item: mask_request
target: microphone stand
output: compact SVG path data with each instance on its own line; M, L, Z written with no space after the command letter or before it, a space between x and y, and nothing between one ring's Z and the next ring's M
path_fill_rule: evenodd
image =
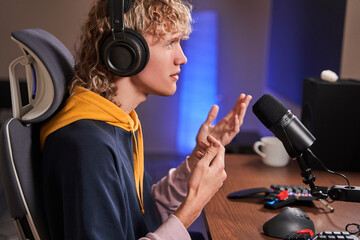
M309 185L310 187L312 196L313 196L317 199L326 199L328 196L328 188L326 187L315 186L314 181L315 183L316 178L315 175L312 174L312 171L310 167L308 167L304 160L304 154L301 153L296 159L301 171L301 175L303 178L303 183Z
M296 159L301 171L301 175L303 178L303 183L309 185L311 190L311 194L318 200L325 199L329 197L333 200L341 201L356 202L360 202L360 187L348 185L338 185L332 186L329 190L328 187L318 186L314 184L316 177L312 173L311 167L308 167L304 160L304 155L302 152Z

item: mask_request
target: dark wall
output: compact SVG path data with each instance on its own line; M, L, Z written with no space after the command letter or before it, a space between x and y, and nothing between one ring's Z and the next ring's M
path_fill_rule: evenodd
M296 103L301 105L302 89L303 81L304 77L319 77L322 71L328 69L333 71L339 74L340 70L346 4L346 0L294 0L290 1L286 0L273 0L272 4L270 33L267 84L268 87Z

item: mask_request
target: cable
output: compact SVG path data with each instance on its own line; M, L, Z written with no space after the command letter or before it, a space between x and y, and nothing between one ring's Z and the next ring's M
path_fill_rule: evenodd
M326 207L331 211L329 212L334 212L334 208L328 203L329 202L323 199L319 199L320 202Z
M308 152L320 163L325 170L332 174L337 175L342 177L347 181L348 187L351 187L350 183L347 177L343 174L336 172L333 171L327 168L320 159L316 157L310 149L307 149Z
M349 232L351 234L355 234L360 233L360 225L356 223L348 223L345 228L345 230ZM351 227L354 226L358 229L354 231L349 230L349 227Z

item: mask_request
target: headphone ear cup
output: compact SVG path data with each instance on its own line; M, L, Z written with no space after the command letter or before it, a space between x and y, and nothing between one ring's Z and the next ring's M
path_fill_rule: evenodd
M119 76L125 77L132 76L138 73L144 69L149 59L149 49L145 39L142 36L142 35L131 29L125 27L124 32L115 32L115 40L111 32L104 40L101 46L100 52L101 56L103 62L111 72Z

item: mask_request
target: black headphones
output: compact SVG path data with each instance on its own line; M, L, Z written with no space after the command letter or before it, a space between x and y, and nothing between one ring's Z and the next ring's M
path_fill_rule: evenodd
M141 34L131 29L124 27L124 13L129 10L132 2L131 0L109 0L109 8L111 31L108 36L105 37L100 47L100 55L103 62L111 72L119 76L126 77L135 75L144 69L149 59L149 49L146 41Z

